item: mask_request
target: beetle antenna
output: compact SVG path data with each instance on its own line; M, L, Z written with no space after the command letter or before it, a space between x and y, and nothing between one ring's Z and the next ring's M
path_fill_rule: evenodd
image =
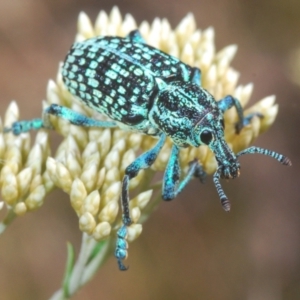
M284 165L290 166L292 165L291 160L287 157L283 155L273 151L266 149L253 146L239 152L236 156L238 157L245 154L256 154L254 153L262 154L268 156L269 156L275 159L279 162Z
M218 194L223 208L226 212L229 212L231 206L229 200L225 194L220 182L221 171L221 167L220 169L219 167L213 176L213 181L214 183Z

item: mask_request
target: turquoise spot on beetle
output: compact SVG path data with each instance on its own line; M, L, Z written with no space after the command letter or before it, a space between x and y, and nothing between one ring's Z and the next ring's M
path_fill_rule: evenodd
M75 73L71 71L69 71L67 76L68 76L69 79L75 79L76 77Z
M70 86L75 89L79 88L78 87L78 83L76 81L72 80L70 82Z
M139 76L143 75L143 71L139 68L135 68L137 69L134 69L133 73L138 76Z
M82 57L78 60L78 63L80 66L85 65L86 61L86 59Z
M75 61L75 57L72 55L71 55L67 58L67 62L72 63L76 62Z
M71 71L76 73L78 70L78 66L76 65L72 65L71 70Z
M96 73L96 71L95 70L87 69L86 68L85 75L87 78L91 78L95 77Z
M80 49L76 49L73 51L73 55L78 56L83 56L84 52L84 51Z
M97 97L99 99L103 97L103 95L101 91L96 89L93 89L93 95Z
M83 82L84 80L84 78L82 74L78 74L77 79L78 82Z
M123 95L124 94L126 93L126 89L122 86L119 86L118 88L118 92Z
M89 66L91 69L96 69L98 66L98 62L96 61L92 61Z
M111 79L115 80L117 77L117 73L116 72L112 70L109 70L104 74Z
M104 83L104 84L109 86L111 83L111 79L109 78L105 78Z
M80 90L84 92L86 91L86 85L82 83L80 83L79 86Z
M88 78L88 80L87 84L92 87L95 88L97 88L99 86L99 82L96 80L92 78Z

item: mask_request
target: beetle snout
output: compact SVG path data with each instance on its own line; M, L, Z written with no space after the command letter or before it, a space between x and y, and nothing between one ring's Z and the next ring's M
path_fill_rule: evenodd
M240 164L235 154L224 140L218 140L214 145L214 150L213 148L218 165L219 173L221 178L229 179L233 179L239 176L240 174Z
M233 179L240 176L240 165L238 161L234 155L228 159L224 159L223 161L218 161L218 165L219 164L221 178L226 179Z
M237 177L239 177L240 173L240 166L238 164L234 164L236 165L226 166L221 168L221 178L228 179L233 179Z

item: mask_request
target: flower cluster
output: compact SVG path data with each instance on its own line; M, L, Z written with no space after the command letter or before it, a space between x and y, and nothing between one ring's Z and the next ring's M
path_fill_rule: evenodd
M70 195L71 204L78 216L80 230L100 241L115 233L120 225L120 207L119 198L122 178L126 167L135 159L140 151L145 151L154 145L155 141L152 137L116 129L84 128L72 125L64 120L51 116L52 127L64 137L55 154L51 155L47 130L40 130L32 147L29 133L24 133L19 136L14 136L10 133L0 133L0 157L1 161L0 186L3 200L2 205L7 207L8 215L2 224L2 230L9 221L12 215L20 215L40 207L46 194L56 186ZM252 84L236 87L239 75L230 65L237 49L235 45L228 46L216 53L214 42L214 31L211 27L202 31L197 28L192 14L187 14L174 31L166 19L155 19L151 25L145 21L138 26L132 16L128 14L123 19L118 9L114 7L108 16L103 10L98 15L94 27L86 14L80 12L76 42L100 35L126 36L131 30L138 28L147 43L181 59L185 63L200 68L202 72L202 84L217 100L229 94L239 99L243 107L247 104L253 88ZM257 136L268 128L274 121L278 110L274 95L265 98L250 108L245 110L245 114L256 111L264 115L262 119L254 117L250 125L244 128L238 136L235 132L235 124L237 120L236 109L231 109L225 113L225 137L231 148L236 152L247 147ZM129 241L134 240L142 232L142 226L136 222L142 222L154 206L148 204L153 192L153 187L150 182L155 171L164 170L171 148L171 141L167 141L150 170L140 172L130 183L130 189L135 195L130 202L131 216L134 222L129 228ZM67 90L58 71L56 82L50 80L48 86L45 107L53 103L69 107L73 110L98 119L98 114L78 102ZM213 173L217 166L214 155L205 145L198 148L186 148L181 151L180 162L185 172L190 161L197 157L207 173ZM13 101L6 112L4 127L10 127L13 122L19 119L18 107Z

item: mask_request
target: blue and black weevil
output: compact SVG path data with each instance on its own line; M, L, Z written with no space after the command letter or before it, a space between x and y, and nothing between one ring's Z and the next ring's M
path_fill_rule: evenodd
M195 147L206 145L214 152L218 164L218 168L213 176L214 183L223 207L228 212L230 208L230 203L220 184L220 178L234 178L239 175L240 165L238 161L238 157L245 154L258 153L272 157L284 165L291 165L289 158L272 151L256 147L250 147L236 154L228 146L224 138L224 122L223 115L225 111L234 106L237 111L239 120L236 126L237 134L255 116L264 117L258 113L243 116L243 110L238 100L231 96L227 96L218 101L201 86L201 73L199 69L185 64L178 59L146 44L139 32L135 29L125 38L112 36L98 37L75 43L67 55L61 70L63 80L68 90L90 108L109 117L112 121L101 121L89 118L60 105L53 104L46 108L42 119L15 122L10 129L6 127L5 131L11 131L16 135L33 129L46 128L51 128L49 115L54 115L65 119L76 125L92 127L118 127L139 132L157 137L158 141L154 147L141 155L126 168L122 183L121 202L123 211L122 216L123 224L117 234L117 241L115 253L120 270L127 270L122 261L127 257L127 227L132 224L129 209L129 181L137 175L140 170L148 168L153 164L164 144L167 136L171 138L173 145L163 179L162 196L164 200L172 200L180 193L194 175L203 180L205 173L197 159L189 163L189 169L184 179L180 182L179 152L181 148L190 146Z

